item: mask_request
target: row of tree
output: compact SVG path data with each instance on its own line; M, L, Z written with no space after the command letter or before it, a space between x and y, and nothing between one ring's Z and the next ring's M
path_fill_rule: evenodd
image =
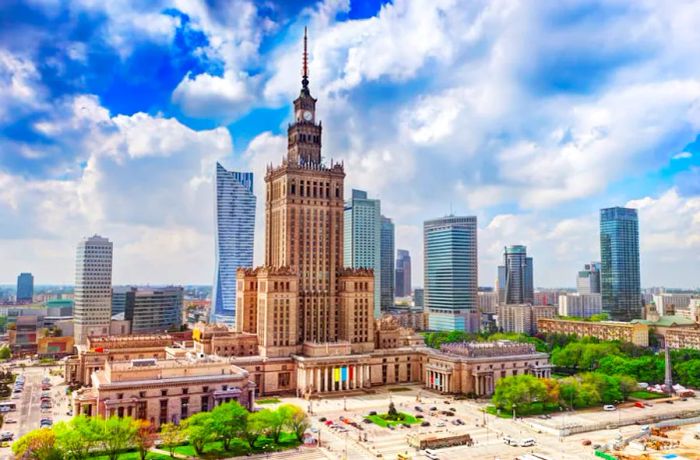
M13 444L12 449L17 459L50 460L82 460L97 452L107 456L111 460L117 460L120 454L127 450L136 448L142 460L146 458L148 451L159 437L172 456L177 446L190 443L198 455L202 455L208 443L219 441L227 451L235 439L242 439L252 451L262 436L268 436L274 443L279 443L282 432L292 432L300 442L310 422L306 414L297 406L286 404L276 410L266 409L251 413L235 401L216 406L211 412L200 412L184 420L179 425L168 423L162 426L159 434L148 421L114 416L109 418L78 416L67 422L59 422L51 428L44 428L30 432Z
M29 460L82 460L87 458L94 452L101 452L111 460L116 460L123 451L136 447L142 460L146 458L148 450L153 446L156 436L152 426L148 421L129 418L110 417L106 419L80 415L67 422L60 422L50 428L43 428L27 433L11 446L16 459Z
M632 377L621 375L610 376L599 373L584 373L579 375L558 379L539 379L530 375L519 375L507 377L498 380L492 402L498 409L510 411L522 415L545 411L553 408L581 408L624 401L637 387L637 383Z
M289 404L282 405L275 410L265 409L251 413L235 401L217 406L210 412L202 412L195 414L183 421L180 425L166 424L161 429L161 438L164 445L169 448L172 456L175 447L185 441L190 443L197 454L201 455L207 443L218 441L222 443L224 450L229 450L233 440L240 439L246 442L250 450L254 449L258 440L263 436L270 438L274 443L279 443L282 432L290 432L294 434L297 440L301 441L304 433L310 425L310 421L306 413L299 407Z

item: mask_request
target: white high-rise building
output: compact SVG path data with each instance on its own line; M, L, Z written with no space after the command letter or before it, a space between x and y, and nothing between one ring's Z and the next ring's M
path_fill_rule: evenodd
M691 301L692 296L691 294L677 293L664 293L653 295L653 301L656 307L656 309L659 315L671 315L675 314L676 310L683 310L687 309Z
M106 238L95 235L81 241L77 246L76 263L76 276L74 298L74 335L76 344L84 344L88 336L109 335L112 303L112 268L113 244Z
M602 313L602 298L601 294L589 294L574 293L561 295L560 294L558 306L560 316L566 316L584 318L589 318L593 315Z

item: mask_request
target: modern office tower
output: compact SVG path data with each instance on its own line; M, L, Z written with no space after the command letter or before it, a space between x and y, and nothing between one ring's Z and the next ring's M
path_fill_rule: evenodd
M126 293L125 319L130 321L132 334L155 332L164 332L170 329L179 327L182 323L183 287L170 286L161 288L142 288L134 289Z
M420 288L416 288L413 290L414 300L414 306L417 307L424 307L424 289Z
M612 320L627 321L634 319L641 319L643 315L640 282L639 238L637 209L614 207L600 210L601 281L602 307Z
M578 272L576 283L577 287L577 292L581 294L600 294L600 272L601 262L592 262L589 264L585 264L584 270Z
M97 235L81 240L77 247L76 266L76 276L74 296L74 335L76 344L85 344L87 337L92 336L108 335L109 331L111 315L112 267L113 245L109 240Z
M21 273L17 279L17 284L16 299L17 303L31 303L33 299L34 281L34 276L30 273Z
M397 252L396 266L395 270L396 274L395 279L395 293L396 297L407 297L411 295L412 288L411 287L411 258L408 250L398 249Z
M137 289L135 287L127 286L116 286L112 288L112 308L111 312L112 316L125 312L127 301L127 294Z
M366 191L352 189L351 199L345 203L344 212L344 263L346 267L372 269L374 273L374 315L376 319L380 316L382 276L381 253L382 220L381 216L380 201L375 199L368 199Z
M429 315L429 329L434 330L458 330L471 332L479 330L478 305L477 296L478 284L477 237L477 219L473 216L466 217L449 216L424 222L424 286L425 308Z
M382 216L381 233L381 253L380 257L381 273L381 291L380 300L382 312L392 308L394 304L395 280L394 272L395 270L395 261L394 257L395 251L395 227L391 219L386 217Z
M212 293L212 302L210 312L210 322L227 324L231 326L235 325L236 303L236 272L239 267L248 268L253 266L253 257L256 199L253 193L253 173L228 171L218 162L216 168L216 198L215 277Z
M573 294L563 294L559 296L558 311L559 315L563 316L583 318L589 318L593 315L598 314L602 312L602 299L600 294L588 294L577 293Z
M531 257L527 257L526 247L521 245L508 246L504 248L504 265L498 267L498 276L500 296L499 299L501 304L514 304L533 303L534 299L533 266L533 261Z

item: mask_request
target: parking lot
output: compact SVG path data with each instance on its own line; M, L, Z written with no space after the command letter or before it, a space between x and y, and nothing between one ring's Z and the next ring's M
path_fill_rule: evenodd
M16 440L24 434L41 426L44 419L44 426L49 426L58 421L68 419L68 397L65 393L65 387L61 377L49 375L52 368L35 366L22 368L18 367L12 370L19 376L12 387L13 395L3 403L14 403L16 408L3 413L5 418L0 434L0 438L4 436ZM10 458L10 449L3 446L0 450L0 458Z

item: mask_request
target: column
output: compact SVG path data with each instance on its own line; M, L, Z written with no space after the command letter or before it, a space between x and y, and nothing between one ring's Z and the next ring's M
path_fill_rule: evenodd
M320 394L321 388L321 372L320 368L315 368L314 371L316 384L315 391Z
M352 366L353 372L353 388L356 389L357 389L357 365L353 365L355 366Z
M364 365L362 364L360 364L359 369L360 374L359 375L359 383L361 388L364 388Z
M328 367L324 367L323 370L322 392L328 391Z

